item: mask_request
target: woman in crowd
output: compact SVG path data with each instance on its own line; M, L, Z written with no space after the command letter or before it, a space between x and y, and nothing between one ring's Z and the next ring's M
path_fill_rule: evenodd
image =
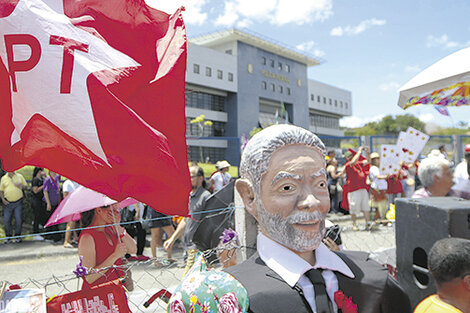
M337 172L338 162L335 157L332 157L327 160L327 169L326 167L327 172L328 186L330 197L330 211L336 213L338 212L339 206L339 196L337 188L338 184L338 179L341 175Z
M162 236L164 231L169 239L175 230L171 224L171 218L157 211L150 207L148 207L148 211L147 213L150 220L149 225L151 232L151 243L150 241L152 257L155 260L154 263L157 266L161 266L164 265L157 260L157 247L159 246L163 247L162 242ZM167 255L167 262L172 263L175 261L172 258L172 246L166 251Z
M117 206L114 204L110 206L100 207L89 211L83 212L81 218L82 226L87 228L82 230L79 238L78 251L79 256L83 257L82 261L82 265L87 268L92 268L96 270L113 266L118 266L118 268L110 268L106 272L100 271L96 272L85 277L82 289L86 289L94 285L117 279L123 278L125 274L123 270L119 268L123 263L122 258L126 253L135 254L137 251L136 243L126 232L124 228L118 225L120 221L120 215L117 210Z
M60 176L54 172L49 170L49 175L44 181L44 186L43 190L44 194L44 200L46 204L47 221L49 219L62 200L60 182ZM62 240L62 235L59 233L53 233L55 234L48 235L47 239L53 240L54 242L58 242ZM58 225L55 225L48 227L48 231L58 231L59 229Z
M39 235L39 225L44 225L46 221L46 206L43 200L44 195L43 190L44 177L46 176L44 169L40 167L35 167L33 172L32 181L32 190L33 194L32 199L32 206L34 215L33 228L33 234L34 232L33 240L44 240L44 238Z

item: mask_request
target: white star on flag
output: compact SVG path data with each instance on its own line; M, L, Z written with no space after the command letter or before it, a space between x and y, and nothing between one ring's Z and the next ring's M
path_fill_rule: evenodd
M73 25L70 20L64 13L62 0L51 0L46 3L36 0L22 0L18 4L13 13L4 18L0 18L0 31L2 35L27 34L34 36L39 42L41 51L39 61L31 70L15 72L16 92L12 90L12 121L15 129L11 135L11 146L20 140L20 135L23 129L33 115L40 114L64 132L77 140L105 162L109 164L100 142L87 88L87 77L92 73L106 70L127 69L141 66L131 58L108 45L105 41ZM61 82L63 74L64 45L58 44L51 44L51 36L63 37L87 45L87 53L78 49L73 49L73 70L71 74L70 91L61 94ZM14 62L26 61L30 59L33 53L29 45L13 45L12 53ZM0 40L0 57L8 69L7 47L4 40ZM18 25L22 25L20 32Z

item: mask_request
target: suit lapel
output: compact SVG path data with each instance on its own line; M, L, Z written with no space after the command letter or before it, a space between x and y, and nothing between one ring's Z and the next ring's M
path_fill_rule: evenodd
M359 313L380 312L380 305L387 277L387 271L379 265L368 260L368 254L362 253L353 253L336 253L348 266L355 276L353 279L346 276L341 273L336 272L339 288L347 297L351 297L353 302L357 305Z

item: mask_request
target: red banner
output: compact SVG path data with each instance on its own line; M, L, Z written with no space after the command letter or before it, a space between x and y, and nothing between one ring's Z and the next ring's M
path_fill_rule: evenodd
M107 282L93 287L89 289L66 294L55 297L47 304L47 312L50 313L124 313L131 312L128 306L127 299L124 289L120 281L116 280L115 281Z

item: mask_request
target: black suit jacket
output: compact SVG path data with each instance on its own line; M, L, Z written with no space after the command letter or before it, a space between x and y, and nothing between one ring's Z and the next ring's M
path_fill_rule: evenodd
M336 271L340 290L348 297L352 297L352 301L357 305L359 313L406 313L411 312L410 302L408 297L393 278L389 275L387 270L374 261L368 258L368 254L363 252L344 252L338 254L348 266L355 275L354 280ZM250 308L250 312L257 313L281 313L285 312L308 313L312 312L301 291L300 287L296 286L292 288L276 273L266 266L257 253L253 257L238 265L225 270L239 280L248 291Z

